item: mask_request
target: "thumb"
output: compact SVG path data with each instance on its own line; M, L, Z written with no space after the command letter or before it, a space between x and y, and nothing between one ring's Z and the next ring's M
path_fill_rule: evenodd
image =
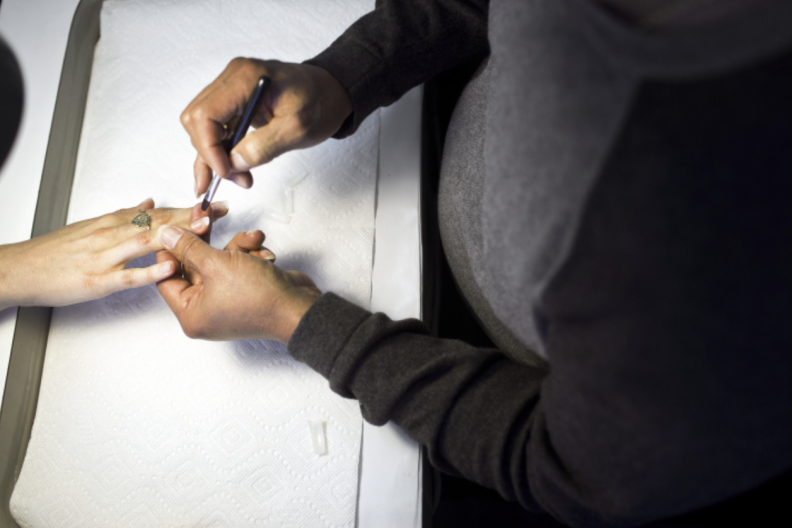
M280 117L276 116L266 125L260 127L246 135L234 148L230 154L231 165L234 171L245 171L253 167L268 163L281 154L297 148L303 148L310 145L306 144L306 134L298 119L291 117Z
M163 225L158 230L158 238L163 247L186 266L196 271L200 272L203 267L203 265L215 250L196 235L182 228L169 225Z

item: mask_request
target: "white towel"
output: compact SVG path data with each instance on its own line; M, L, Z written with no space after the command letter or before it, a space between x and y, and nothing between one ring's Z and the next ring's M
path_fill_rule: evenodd
M215 343L187 339L153 286L54 311L37 413L24 465L11 502L13 515L23 527L73 527L216 526L334 527L355 525L361 425L358 403L334 395L323 378L290 358L282 345L258 341ZM189 206L196 202L192 190L192 164L195 154L179 122L179 113L236 55L301 62L322 50L373 5L373 0L108 0L104 3L69 215L70 223L155 197L158 206ZM329 289L367 308L370 296L379 120L375 113L352 138L288 154L253 173L257 183L246 191L224 181L215 199L230 201L230 215L215 226L212 245L222 247L238 231L261 227L281 267L307 272L323 290ZM327 455L314 454L310 421L325 422ZM151 265L153 256L134 264Z

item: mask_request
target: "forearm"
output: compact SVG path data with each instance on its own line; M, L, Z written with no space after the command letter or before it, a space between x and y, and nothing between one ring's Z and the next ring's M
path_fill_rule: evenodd
M552 373L510 361L497 350L477 349L461 342L431 338L419 320L392 321L381 314L371 314L332 295L324 295L306 314L289 342L289 352L325 376L336 393L359 400L364 419L377 425L391 420L402 427L409 436L427 448L431 462L440 469L497 490L505 498L518 501L526 508L544 510L570 526L633 526L712 503L738 487L721 476L726 472L750 466L730 458L730 447L721 450L727 422L712 427L697 396L697 384L667 382L684 377L675 364L646 359L640 354L642 335L620 325L632 326L637 321L628 317L616 322L617 328L606 327L605 334L639 335L638 342L611 343L601 337L602 325L584 325L554 314L549 330L554 362ZM658 343L657 350L667 349L668 343Z
M307 62L328 70L344 87L352 99L353 112L334 137L344 137L352 133L365 118L377 108L391 104L410 89L438 73L469 60L485 57L488 52L487 27L488 0L414 0L397 2L390 0L357 21L325 51Z
M375 425L391 420L400 425L413 439L427 447L433 464L446 472L458 474L497 490L511 501L520 498L524 506L535 507L537 503L530 495L529 486L525 480L526 454L529 438L543 439L542 425L534 435L534 415L540 411L539 391L546 372L542 367L533 368L512 362L497 350L475 348L459 341L437 339L428 335L425 326L417 320L393 321L381 314L373 315L332 295L325 295L306 315L289 343L289 352L328 378L332 389L345 396L359 399L364 418Z
M13 261L13 257L16 253L14 244L0 245L0 310L21 304L20 289L24 289L19 279L14 272L17 266Z

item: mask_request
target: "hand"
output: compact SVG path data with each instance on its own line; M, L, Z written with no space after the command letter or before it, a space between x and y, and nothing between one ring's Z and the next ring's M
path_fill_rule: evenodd
M181 121L198 153L194 168L196 197L205 192L211 180L213 171L245 188L252 186L253 180L248 169L268 162L283 153L293 149L310 147L327 139L339 129L352 110L351 100L344 87L326 70L310 65L237 58L230 62L226 69L191 102L181 115ZM256 82L263 75L267 75L272 81L263 98L253 122L255 130L244 137L228 156L221 144L228 134L223 125L230 123L229 128L233 128L234 119L238 118Z
M172 275L175 270L172 262L158 264L145 268L124 268L132 260L163 248L156 234L156 228L166 223L187 226L199 235L208 235L212 220L226 215L228 210L224 203L217 203L203 213L199 205L182 209L169 208L153 209L154 201L149 199L132 208L124 209L96 218L75 223L27 241L0 247L0 309L10 306L20 305L62 306L100 298L116 291L148 285ZM139 209L144 209L151 218L151 230L145 230L130 223L139 213Z
M265 237L261 231L239 232L223 251L211 247L195 235L181 228L167 226L160 229L159 237L166 250L157 253L157 262L176 264L180 261L192 271L186 276L176 275L159 283L158 290L179 321L187 337L214 340L267 339L287 343L305 313L321 293L310 278L299 272L282 270L273 264L275 256L261 245Z

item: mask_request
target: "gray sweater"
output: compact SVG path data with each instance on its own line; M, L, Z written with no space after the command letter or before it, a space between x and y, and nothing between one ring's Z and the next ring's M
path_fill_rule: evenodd
M365 418L376 425L392 420L427 448L433 465L498 490L505 497L545 511L572 526L630 526L701 508L745 491L792 469L792 326L785 321L792 308L792 218L785 207L792 190L792 101L792 3L768 0L749 12L701 28L653 34L629 28L587 0L554 0L471 2L385 2L311 62L330 70L350 92L355 111L338 135L350 134L368 113L439 71L492 51L464 93L450 125L441 181L440 214L442 238L456 281L500 350L478 349L461 342L433 339L419 321L392 321L326 293L306 314L289 344L289 352L327 377L334 391L359 400Z

